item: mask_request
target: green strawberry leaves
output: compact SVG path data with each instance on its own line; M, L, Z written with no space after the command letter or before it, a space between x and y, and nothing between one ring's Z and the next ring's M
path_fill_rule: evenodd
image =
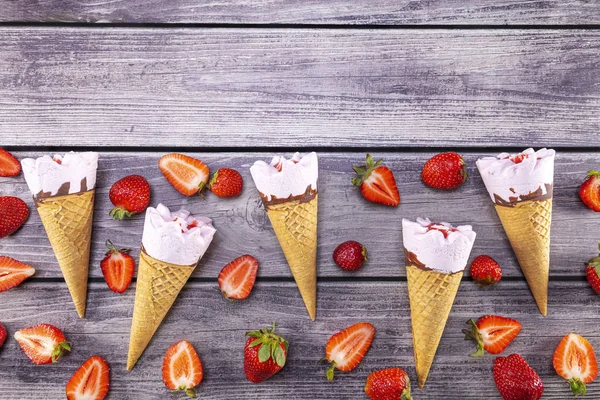
M470 331L467 329L463 329L463 333L465 334L465 340L474 340L477 344L477 350L469 355L472 357L480 357L485 354L484 349L484 345L483 338L474 320L470 319L467 324L472 326L472 330Z
M287 353L289 345L287 340L275 334L275 323L270 327L265 327L258 330L246 332L246 336L255 338L257 339L253 341L247 346L252 347L260 346L258 350L258 358L261 363L266 362L271 358L278 366L282 367L286 364Z
M374 170L382 164L382 160L374 161L373 157L369 154L367 154L366 159L366 165L358 166L351 167L358 176L354 177L352 180L353 185L360 186L363 182L365 180L369 177Z
M69 342L61 342L54 348L51 354L52 359L52 363L53 363L59 360L66 352L70 352L71 351L71 347Z

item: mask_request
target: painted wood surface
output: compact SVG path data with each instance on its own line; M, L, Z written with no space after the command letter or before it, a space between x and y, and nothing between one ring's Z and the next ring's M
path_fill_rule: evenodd
M597 147L600 129L600 82L599 67L600 32L596 30L420 30L185 29L1 27L0 32L0 131L3 146L63 145L68 146L192 146L203 148L316 146L333 147L515 146L522 143L536 146Z

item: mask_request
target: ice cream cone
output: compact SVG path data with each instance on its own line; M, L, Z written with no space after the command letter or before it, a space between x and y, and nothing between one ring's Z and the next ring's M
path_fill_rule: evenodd
M552 198L541 201L527 201L519 202L512 206L494 205L530 288L541 314L547 316L547 310L550 243L550 230L552 210Z
M35 200L36 206L67 285L74 303L77 312L80 318L84 318L86 307L87 285L94 198L94 190L64 195L47 197Z
M449 274L422 268L409 264L407 259L407 275L411 314L412 330L416 369L419 388L424 386L441 338L458 289L463 275L462 271Z
M301 198L273 204L265 203L266 210L277 237L294 277L310 317L314 321L316 317L316 277L317 227L318 195L305 201L306 196Z
M142 354L183 287L194 270L196 265L177 265L158 260L148 255L143 247L140 254L131 332L127 364L127 370L132 370L137 361Z

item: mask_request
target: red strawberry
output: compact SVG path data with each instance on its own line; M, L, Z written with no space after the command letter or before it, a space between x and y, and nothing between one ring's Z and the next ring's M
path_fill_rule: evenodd
M22 329L15 332L14 337L21 347L22 350L31 361L37 365L53 363L59 360L66 352L71 350L70 343L66 341L64 334L60 329L52 325L46 324L39 325Z
M200 384L203 378L203 369L201 361L195 349L189 342L184 340L174 344L168 348L163 361L162 372L162 378L166 387L171 390L176 391L184 391L190 397L196 397L194 388Z
M474 340L477 344L477 351L471 354L472 357L479 357L484 355L484 350L491 354L498 354L505 350L508 345L514 340L521 330L521 325L517 320L495 315L488 315L479 318L476 323L471 319L466 323L473 326L471 331L464 329L463 332L466 335L465 340Z
M9 196L0 197L0 238L2 238L10 235L20 228L26 220L29 215L29 210L27 204L22 200L18 198Z
M473 260L470 269L471 276L475 282L484 285L489 285L497 283L502 278L502 270L499 264L492 258L486 255L480 255Z
M366 165L351 167L359 175L351 180L354 185L359 187L364 198L372 202L389 206L397 206L400 202L400 197L393 172L388 167L382 166L382 160L375 162L371 155L367 153L366 160Z
M101 263L101 269L106 282L109 288L116 293L123 293L130 285L135 269L135 262L133 258L129 253L132 249L117 249L109 239L105 242L108 249L109 249Z
M158 163L160 170L172 186L183 195L190 196L202 191L207 183L210 172L208 166L199 160L182 154L172 153L161 157Z
M2 325L4 324L0 323L0 347L1 349L7 337L7 333L6 328Z
M591 286L596 292L596 293L600 294L600 255L589 260L586 264L586 275L587 279ZM599 252L600 250L600 242L599 244Z
M596 378L598 374L598 366L594 350L590 343L583 337L574 333L570 333L563 338L555 351L553 359L553 366L558 375L568 380L572 391L575 396L585 395L587 391L585 384L593 382Z
M66 395L68 400L101 400L105 398L109 390L110 378L110 369L108 364L101 356L92 356L77 370L66 385Z
M334 372L336 368L343 372L348 372L353 370L360 363L370 347L375 334L375 329L372 324L365 322L361 322L353 325L333 335L326 344L326 355L325 360L331 364L327 371L326 375L328 380L332 381L334 377Z
M288 344L287 340L275 334L275 324L271 327L266 327L259 330L247 332L248 340L246 341L244 353L244 370L248 380L255 383L259 383L269 378L281 370L285 365L288 352Z
M112 185L109 192L109 197L115 208L111 210L109 214L116 220L121 220L126 217L130 217L134 214L144 211L148 206L150 199L150 186L146 179L139 175L129 175L119 180Z
M4 149L0 148L0 177L10 177L15 176L19 174L21 170L21 166L18 160L10 153Z
M542 381L538 375L519 354L513 354L507 357L498 357L494 362L494 366L493 370L495 383L501 395L504 400L539 400L542 396L544 390L544 386Z
M366 394L373 400L412 400L410 392L410 381L408 376L405 371L399 368L388 368L371 373L367 378L365 389Z
M221 271L218 278L219 287L224 296L229 299L242 300L248 297L255 283L258 267L258 261L253 257L249 255L244 255L237 258L225 266Z
M579 191L579 195L584 204L594 211L600 212L600 172L592 170L587 172L587 178L581 185Z
M219 197L235 197L241 194L243 187L243 179L239 172L233 169L225 168L221 168L214 173L209 183L209 187L212 192Z
M367 256L368 256L366 248L358 242L354 241L346 241L338 246L334 251L333 256L334 262L341 268L348 271L354 271L360 269L365 261L368 261Z
M0 293L8 290L19 285L26 279L35 274L35 269L31 266L6 256L0 256Z
M446 190L454 189L462 185L468 177L464 160L460 155L454 152L447 152L435 155L426 162L422 170L422 179L424 183L432 188Z

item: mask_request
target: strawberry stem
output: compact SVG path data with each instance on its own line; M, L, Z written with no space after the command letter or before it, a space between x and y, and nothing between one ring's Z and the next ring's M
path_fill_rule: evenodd
M70 352L71 351L71 347L69 342L62 342L58 344L57 344L55 348L53 350L51 354L52 359L52 363L53 363L59 360L66 352Z
M335 369L337 365L338 364L334 361L332 361L330 367L327 369L326 374L327 380L331 382L334 379Z
M470 319L467 324L472 326L472 330L470 331L467 329L463 329L463 333L465 334L465 340L474 340L477 344L477 350L469 355L471 357L480 357L484 355L484 347L483 338L474 320Z
M573 393L576 397L580 395L584 396L587 392L587 389L585 385L580 379L576 378L573 378L568 381L571 389Z
M406 388L402 391L400 400L413 400L411 396L411 387L410 380L408 376L406 376L405 383L406 381L405 387Z
M113 217L114 220L122 220L126 217L130 217L136 213L134 212L130 212L125 209L121 207L114 207L109 213L109 215Z

